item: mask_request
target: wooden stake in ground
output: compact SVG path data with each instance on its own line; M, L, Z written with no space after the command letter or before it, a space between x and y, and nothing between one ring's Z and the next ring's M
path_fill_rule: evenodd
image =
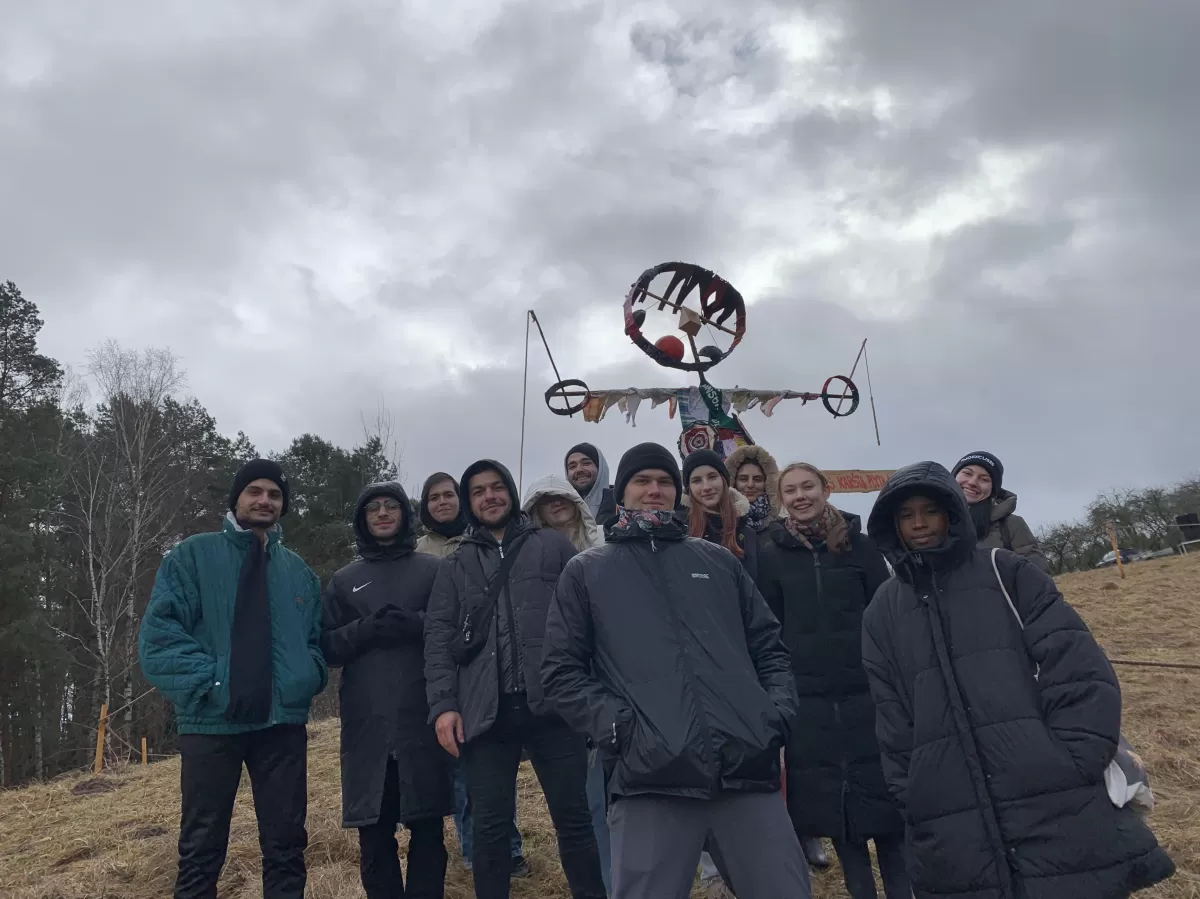
M147 765L148 763L147 740L145 736L141 736L141 762L143 766Z
M1111 543L1114 554L1116 566L1120 574L1121 579L1125 579L1125 574L1123 566L1123 562L1119 548L1114 524L1111 520L1106 523L1107 533Z
M107 703L103 703L101 707L97 736L94 764L94 775L100 775L103 768L103 755L108 714L108 707Z

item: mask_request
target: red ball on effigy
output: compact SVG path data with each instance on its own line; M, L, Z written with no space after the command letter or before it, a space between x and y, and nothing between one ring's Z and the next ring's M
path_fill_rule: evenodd
M684 356L684 344L679 338L673 335L665 335L657 340L654 345L658 349L668 357L677 362L682 360Z

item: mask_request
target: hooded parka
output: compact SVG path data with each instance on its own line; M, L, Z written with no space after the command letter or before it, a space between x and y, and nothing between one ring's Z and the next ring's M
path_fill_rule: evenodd
M579 511L577 532L572 542L579 551L602 544L604 540L603 530L597 523L583 497L564 479L558 476L550 475L534 481L527 490L522 506L522 511L538 524L549 527L535 518L534 510L541 501L550 497L557 497L571 502Z
M1116 752L1122 705L1117 678L1099 645L1044 572L1007 550L997 551L999 571L1025 627L1015 621L992 566L991 550L979 549L965 498L949 472L936 462L922 462L897 471L883 487L868 520L868 533L895 567L896 575L881 588L863 618L863 659L877 711L877 728L886 778L906 820L910 873L917 899L1116 899L1171 876L1173 864L1135 810L1114 808L1105 789L1104 771ZM895 519L899 503L912 494L928 496L948 510L949 535L938 549L913 554L900 543Z
M823 836L855 843L903 831L903 824L885 783L875 731L875 710L862 664L862 618L877 589L891 577L881 554L862 530L859 516L841 512L847 523L850 547L841 553L831 552L823 541L815 541L810 551L778 521L764 533L760 551L758 587L779 621L796 678L799 720L805 723L793 733L785 752L788 808L798 835Z
M795 718L795 689L788 656L779 636L779 627L745 569L726 549L686 535L677 520L649 532L608 530L608 543L573 558L560 577L547 624L542 676L548 700L569 725L617 757L609 785L611 797L653 795L713 799L721 792L774 792L780 788L780 749Z
M1050 563L1042 552L1027 522L1015 512L1017 505L1017 495L1006 490L1000 490L995 497L984 500L991 505L991 524L985 537L977 542L980 548L1002 548L1007 549L1027 559L1042 571L1050 572Z
M748 445L737 448L725 460L726 467L729 472L732 484L736 485L739 469L748 462L756 465L764 472L766 495L769 505L767 523L779 518L781 509L778 492L779 467L774 457L759 445Z
M404 822L452 814L454 805L447 754L442 750L428 719L423 661L423 620L440 563L432 556L415 553L407 496L398 482L368 485L357 501L353 520L359 558L334 574L323 594L324 626L321 645L329 665L343 667L340 690L341 770L344 827L363 827L378 821L388 758L395 756L399 781L399 819ZM381 545L367 530L364 506L375 498L393 498L402 505L403 522L393 544ZM404 636L387 638L381 632L379 612L401 609L411 624Z
M489 469L500 474L508 489L513 512L500 543L472 514L464 496L469 527L458 550L444 560L434 588L426 624L425 670L431 723L447 711L458 711L462 718L466 742L488 731L495 723L501 694L524 693L533 714L545 714L540 676L543 639L547 612L560 573L576 552L569 539L558 532L532 524L519 509L516 485L507 468L493 460L481 460L468 468L461 481L465 493L473 476ZM482 606L491 580L500 568L504 548L520 538L522 542L505 587L500 592L484 647L465 667L458 667L451 653L451 645L461 628L466 609Z
M595 482L583 498L598 525L602 528L607 527L617 519L616 506L613 488L610 483L610 473L608 464L602 452L591 443L577 444L568 452L567 457L576 452L586 452L585 447L595 452L595 459L597 467L597 474ZM566 460L564 458L564 473Z

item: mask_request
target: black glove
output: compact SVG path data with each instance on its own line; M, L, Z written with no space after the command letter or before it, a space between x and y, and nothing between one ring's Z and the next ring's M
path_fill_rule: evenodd
M423 634L423 618L419 613L389 605L383 607L372 616L373 632L377 640L389 643L398 643L421 638Z

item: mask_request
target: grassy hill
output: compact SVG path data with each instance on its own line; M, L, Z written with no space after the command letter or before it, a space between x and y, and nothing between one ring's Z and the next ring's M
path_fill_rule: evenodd
M178 762L169 761L114 771L97 780L82 775L0 795L0 895L8 899L156 899L170 894L174 873L179 800ZM1125 695L1125 733L1147 761L1159 804L1150 821L1181 869L1174 881L1139 895L1161 899L1200 899L1200 673L1118 665ZM1200 641L1200 558L1199 554L1131 565L1123 582L1113 569L1065 576L1059 584L1115 659L1195 662ZM348 899L360 896L356 834L340 829L337 723L328 721L314 726L310 753L309 871L310 895L316 899ZM552 831L535 777L526 765L520 774L519 817L534 877L514 884L513 897L566 897L568 893L557 860ZM229 899L260 896L257 839L248 786L244 779L220 895ZM472 895L469 876L459 862L452 826L446 827L452 857L447 897L463 899ZM831 872L816 879L816 899L846 896L838 875Z

